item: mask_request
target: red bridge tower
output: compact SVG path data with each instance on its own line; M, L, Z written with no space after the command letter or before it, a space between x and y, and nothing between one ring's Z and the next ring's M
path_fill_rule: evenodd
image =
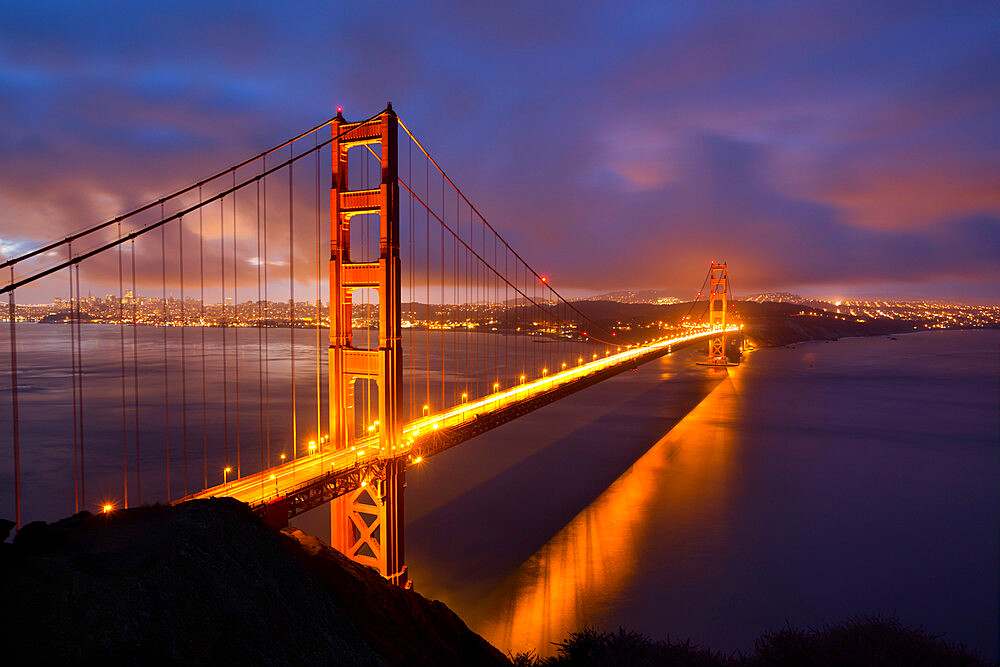
M407 576L403 560L403 492L405 485L405 459L395 457L401 432L398 397L402 382L401 333L401 291L397 146L398 119L390 104L380 116L366 123L347 124L340 112L332 124L331 251L330 255L329 404L333 446L346 449L355 445L355 388L360 381L377 394L378 413L377 430L383 474L365 482L362 487L331 502L331 544L353 560L377 568L389 581L406 586ZM352 334L352 295L358 289L377 290L379 314L378 347L356 346ZM348 187L348 151L353 148L364 150L377 143L380 147L381 182L378 188L351 191ZM351 255L351 226L354 216L379 215L380 247L378 261L356 261Z
M726 263L716 264L712 262L710 266L709 281L710 279L709 320L710 327L721 330L720 335L709 339L708 362L714 364L727 364L725 329L727 325L728 297L728 276Z

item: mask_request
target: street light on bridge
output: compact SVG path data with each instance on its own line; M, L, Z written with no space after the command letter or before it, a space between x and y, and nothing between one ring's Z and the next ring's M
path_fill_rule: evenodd
M232 468L228 466L227 465L224 469L224 486L227 490L228 488L228 475L232 470Z

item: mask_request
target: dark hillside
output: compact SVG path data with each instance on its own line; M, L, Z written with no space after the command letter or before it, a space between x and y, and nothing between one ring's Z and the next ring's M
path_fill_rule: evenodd
M766 302L762 303L737 301L731 304L738 321L745 325L745 334L758 345L768 347L809 340L835 340L840 337L878 335L913 331L915 323L903 320L864 320L850 315L838 314L797 304ZM639 303L635 304L599 301L585 301L573 303L586 315L606 328L614 330L624 343L639 341L662 335L665 327L678 327L684 317L689 317L694 321L703 321L707 312L707 302L660 305Z
M388 585L376 572L350 562L331 549L301 535L289 536L270 530L242 504L225 498L166 506L145 507L101 515L80 514L50 525L26 525L12 543L0 544L0 585L3 591L2 620L6 638L5 664L180 664L501 665L510 663L442 604Z

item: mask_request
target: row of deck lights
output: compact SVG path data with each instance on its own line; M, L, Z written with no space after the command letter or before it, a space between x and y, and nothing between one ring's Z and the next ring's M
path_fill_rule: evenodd
M413 436L408 438L406 445L412 445L416 436L419 436L420 426L414 429ZM368 432L373 433L378 429L379 422L377 420L367 427ZM310 453L314 453L318 446L317 441L309 441L308 448ZM429 403L422 406L422 416L429 416L430 407ZM468 392L462 392L461 397L463 406L468 404ZM500 382L493 382L493 392L499 394ZM519 379L521 384L525 384L526 374L520 374ZM431 425L431 429L435 431L439 429L440 424L436 422ZM546 378L548 373L548 368L542 368L542 378ZM322 443L328 440L330 436L321 436L319 442ZM567 365L566 362L561 362L561 370L565 371ZM579 356L578 360L578 365L583 365L583 358ZM416 463L422 462L422 457L418 456L414 461ZM223 472L227 474L232 470L228 466ZM592 360L596 361L598 356L596 353L592 355ZM498 408L499 406L500 397L498 394L496 398ZM280 457L283 463L286 457L282 453ZM605 351L605 357L610 356L610 351ZM277 486L277 481L272 474L272 476ZM464 412L465 408L459 409ZM654 341L647 341L648 344ZM356 450L355 446L352 450Z
M658 339L650 340L643 344L647 345L667 339L665 336ZM468 392L462 392L462 404L465 405L468 401ZM423 405L423 416L429 416L429 405ZM547 377L548 369L543 367L542 372L542 378ZM494 392L498 392L499 386L499 382L495 382L493 386ZM526 376L523 374L519 376L521 384L525 383ZM431 428L436 431L439 427L439 423L434 423ZM578 357L578 365L583 365L583 357ZM598 356L595 352L592 356L592 361L596 361ZM564 371L567 365L564 361L560 367ZM414 431L414 436L419 435L419 426ZM610 356L610 351L606 349L604 357ZM627 345L626 349L634 347L638 347L638 345ZM408 444L412 444L414 437L408 439ZM622 348L618 346L617 351L621 352ZM417 462L423 459L417 456ZM499 406L499 395L497 401ZM460 410L464 411L465 407Z
M319 441L313 440L309 441L307 446L310 454L315 453L319 446L329 440L330 436L320 436ZM228 476L232 471L232 466L225 466L223 469L224 485L228 490ZM101 508L104 514L112 512L115 508L114 503L106 502ZM408 438L407 445L411 445L419 434L419 426L414 431L413 436ZM379 423L377 419L366 429L370 432L377 430ZM429 416L430 404L424 404L422 408L423 417ZM463 392L461 396L463 406L468 404L468 392ZM275 474L271 474L270 479L274 481L276 493L278 492L278 482ZM499 392L500 382L493 382L494 394ZM412 459L413 463L420 463L423 459L422 455ZM522 373L519 377L521 385L525 383L526 376ZM279 457L283 465L286 459L286 454L281 453ZM542 378L547 377L548 369L542 368ZM435 422L432 426L432 430L439 430L439 424ZM578 357L578 366L583 364L583 357ZM598 354L592 354L592 360L596 361ZM566 367L566 363L562 362L561 367L563 371ZM609 356L611 352L605 351L605 357ZM500 398L498 394L497 399L498 408ZM353 452L358 446L350 448ZM367 482L363 481L361 486L365 486ZM647 345L655 341L646 341ZM665 339L659 338L657 342ZM461 411L467 409L463 407Z

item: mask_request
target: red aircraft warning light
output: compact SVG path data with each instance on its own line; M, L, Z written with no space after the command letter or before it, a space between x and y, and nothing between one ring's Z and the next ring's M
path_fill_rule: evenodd
M546 275L541 275L540 278L541 282L545 283L548 279L548 276Z

